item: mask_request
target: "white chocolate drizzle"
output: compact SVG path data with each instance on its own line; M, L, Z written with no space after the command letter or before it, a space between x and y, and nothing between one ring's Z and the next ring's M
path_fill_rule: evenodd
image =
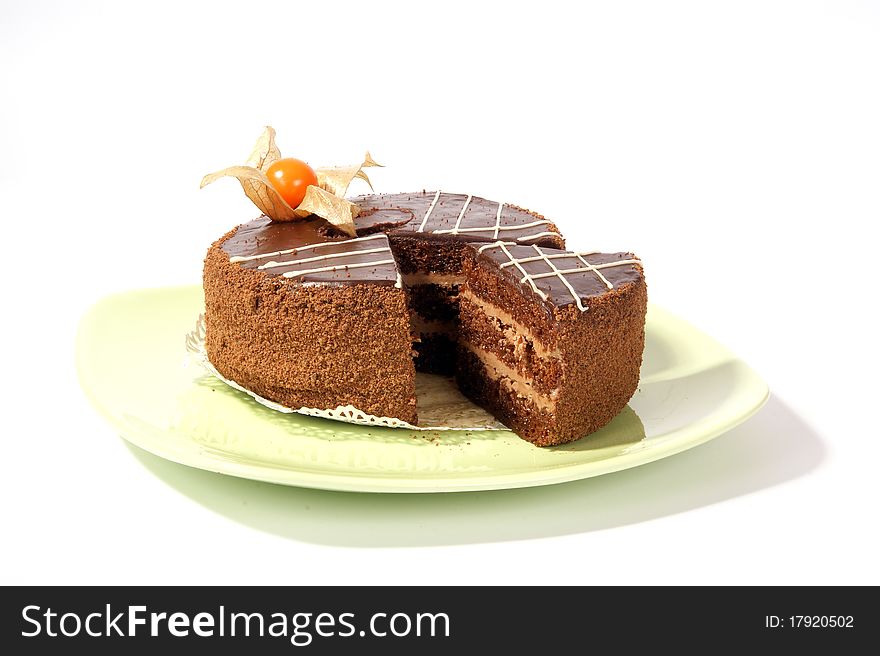
M491 248L495 248L501 246L514 246L518 245L514 242L495 241L497 242L485 244L477 248L479 254L485 250Z
M584 258L584 254L576 254L577 259L581 262L588 268L593 271L606 286L609 290L613 290L613 284L603 275L599 269L602 268L591 264ZM626 263L634 263L635 261L631 260Z
M541 290L537 288L533 280L525 269L521 265L520 261L514 258L503 242L498 243L511 262L500 265L503 269L506 265L512 264L516 266L524 276L520 281L522 283L528 281L533 291L545 301L548 299L548 295Z
M333 272L335 271L369 267L377 267L381 265L395 264L395 261L392 259L378 261L359 263L344 265L329 266L310 269L299 271L292 271L281 274L283 277L290 278L299 277L311 274L325 272Z
M550 221L541 219L525 224L501 226L488 226L463 228L457 227L452 229L434 230L432 234L454 234L493 231L510 231L550 224ZM558 233L553 232L542 233L540 234L558 236ZM531 239L535 235L527 237L521 237L517 239Z
M441 194L441 190L438 190L435 195L417 231L419 232L423 232L429 218L434 209L435 206L439 199Z
M545 260L551 268L553 272L545 275L555 275L560 279L571 294L574 299L579 310L583 313L587 308L583 304L579 294L575 290L567 279L556 266L552 259L548 257ZM545 254L541 250L539 246L533 244L533 247L539 255L543 258ZM533 281L534 277L531 278Z
M493 239L498 240L499 232L501 228L501 217L504 204L503 202L500 202L497 209L495 227L494 225Z
M260 270L301 264L338 258L350 257L358 255L362 255L383 252L390 252L390 247L384 247L382 248L366 249L340 253L332 253L324 255L294 260L275 262L277 261L271 261L259 266Z
M594 273L609 290L615 289L613 285L601 272L602 269L628 265L641 264L639 259L624 259L611 262L595 264L589 262L586 257L597 254L597 251L576 253L572 252L565 252L554 254L546 254L538 245L531 245L538 255L521 258L514 257L507 247L515 244L499 241L494 243L483 245L477 249L481 253L488 248L499 248L507 257L509 261L498 265L503 269L514 265L522 275L519 281L523 284L528 283L535 294L539 296L544 300L548 300L548 295L537 287L534 281L546 278L557 277L567 289L581 312L587 311L590 307L584 305L580 296L565 276L569 274L582 273ZM528 262L544 261L551 270L543 273L528 273L522 265ZM576 257L584 266L564 269L558 268L553 260Z
M461 210L458 215L456 222L453 228L450 232L450 234L457 234L460 230L461 222L467 209L471 202L473 197L469 194L466 199L464 204ZM441 231L434 231L435 234L439 234Z
M381 253L391 253L391 247L387 246L333 253L282 261L271 260L257 267L258 271L281 267L287 267L338 259ZM347 240L324 242L302 246L296 248L248 256L238 256L230 258L230 262L236 262L249 261L274 257L281 255L291 255L301 251L313 251L317 249L335 246L345 246L377 239L387 239L383 232L371 235ZM392 258L367 262L360 262L349 264L334 264L297 271L290 271L280 274L286 278L296 278L311 274L340 271L361 268L396 264ZM403 283L399 270L396 274L395 288L403 288Z
M547 231L543 231L532 235L523 236L515 238L517 242L521 242L532 241L546 236L549 237L560 237L559 233Z
M232 263L236 263L286 255L296 254L299 250L313 249L323 247L367 241L384 237L384 234L379 233L358 238L340 241L333 241L307 245L294 248L248 256L233 256L228 260Z
M474 199L474 195L468 194L452 228L446 228L426 231L432 234L443 235L456 235L468 233L491 233L485 235L487 239L497 240L501 232L514 231L550 225L551 221L543 219L516 225L502 225L502 215L506 204L499 201L495 215L494 225L471 227L462 227L462 222L471 203ZM444 192L437 190L416 232L425 233L430 218L434 213L436 207ZM558 232L548 231L544 231L530 235L515 237L516 242L529 242L546 237L561 237ZM483 200L477 197L478 201Z

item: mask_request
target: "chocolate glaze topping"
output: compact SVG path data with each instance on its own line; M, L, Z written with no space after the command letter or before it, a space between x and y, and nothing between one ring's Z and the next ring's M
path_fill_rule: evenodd
M323 219L291 222L274 222L264 215L238 227L235 233L223 243L223 250L231 257L249 257L261 254L275 252L321 242L343 240L345 236L334 236ZM247 262L241 265L253 269Z
M525 293L533 293L542 299L546 307L563 307L574 304L582 311L588 310L589 300L628 283L636 282L643 277L640 261L631 253L579 253L534 245L529 247L500 242L478 246L479 257L494 262L506 278L520 283Z
M509 205L471 196L438 192L409 193L362 196L353 200L361 207L361 213L355 220L358 238L351 239L321 219L292 222L273 222L264 216L241 226L221 245L231 260L245 268L256 269L302 283L345 284L365 282L401 286L402 282L386 234L419 236L429 239L473 242L483 257L494 261L504 273L540 297L549 308L576 304L583 312L589 299L642 277L638 261L630 254L575 253L550 247L542 244L565 245L556 226L540 215Z
M400 278L385 234L371 234L352 239L328 229L324 221L274 222L266 217L262 217L239 227L233 235L222 244L231 261L245 268L264 270L267 274L282 276L302 283L345 284L364 282L400 286ZM368 231L372 224L367 224Z
M284 250L312 244L330 241L343 241L351 238L320 218L298 221L276 222L263 215L256 219L238 227L234 235L223 243L223 250L232 257L245 257ZM355 218L355 228L359 237L400 227L413 220L413 213L402 209L389 209L380 213L367 211Z
M557 227L541 215L512 205L488 200L474 196L433 191L423 191L412 193L363 195L352 200L364 210L380 216L387 212L404 210L413 213L413 220L395 229L396 233L421 233L428 237L449 238L461 241L474 241L485 242L499 239L526 244L549 240L561 247L564 243Z

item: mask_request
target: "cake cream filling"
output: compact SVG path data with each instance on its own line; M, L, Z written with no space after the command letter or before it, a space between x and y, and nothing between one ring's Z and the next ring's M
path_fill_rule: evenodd
M525 377L510 367L495 355L468 342L460 341L459 345L473 354L483 365L489 378L494 380L498 380L502 386L514 392L518 397L526 399L541 410L554 413L559 392L558 388L547 394L542 394L535 390L530 379Z
M562 354L560 348L549 349L532 333L528 327L515 319L512 315L496 305L478 297L470 290L466 288L460 292L459 297L475 305L488 317L493 320L497 328L514 347L518 354L525 347L524 340L539 358L546 359L560 358Z
M420 272L402 274L403 281L408 287L429 284L440 285L462 285L465 281L465 276L458 274L444 274L420 271Z
M422 335L437 334L453 334L457 332L455 323L450 321L430 320L425 318L416 312L410 311L410 327L412 332Z

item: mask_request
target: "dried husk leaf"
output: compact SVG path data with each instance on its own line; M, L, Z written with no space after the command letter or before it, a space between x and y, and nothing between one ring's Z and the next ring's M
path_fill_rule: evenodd
M357 237L354 221L360 210L358 206L317 186L309 185L303 200L296 210L297 214L304 211L306 216L313 214L321 217L343 232L352 237Z
M200 189L225 176L235 177L240 183L246 195L262 212L274 221L292 221L308 216L308 212L303 213L291 208L271 184L265 173L251 166L233 166L207 175L202 179Z
M344 198L352 181L356 178L366 181L372 191L371 182L363 169L369 167L382 167L371 157L370 152L366 152L363 162L359 165L335 167L324 167L316 168L315 172L318 180L318 186L340 198Z
M270 126L266 126L263 132L256 142L250 155L247 160L246 165L257 169L265 173L274 162L281 158L281 153L275 142L276 131Z
M253 147L246 165L229 167L207 175L202 179L200 187L204 187L222 177L236 177L249 199L266 215L274 221L292 221L304 219L312 215L317 215L352 237L356 236L354 221L359 212L358 206L344 199L351 182L356 178L362 179L372 186L364 168L380 166L367 151L362 164L353 166L315 168L319 186L309 186L303 200L297 208L292 208L274 188L266 175L268 168L282 156L275 142L275 129L267 125Z

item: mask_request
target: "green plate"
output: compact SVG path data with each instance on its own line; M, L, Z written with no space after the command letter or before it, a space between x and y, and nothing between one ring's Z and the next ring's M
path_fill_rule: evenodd
M652 305L648 311L646 348L639 389L626 409L605 428L578 442L551 448L536 448L508 431L475 432L459 431L429 432L360 426L270 410L214 378L188 359L183 340L204 307L200 286L133 291L102 299L81 320L77 341L77 365L81 385L96 407L126 440L156 455L183 464L225 474L283 484L335 490L374 492L444 492L511 488L559 483L613 472L669 456L708 441L750 417L767 401L768 388L758 375L719 344L684 321Z

